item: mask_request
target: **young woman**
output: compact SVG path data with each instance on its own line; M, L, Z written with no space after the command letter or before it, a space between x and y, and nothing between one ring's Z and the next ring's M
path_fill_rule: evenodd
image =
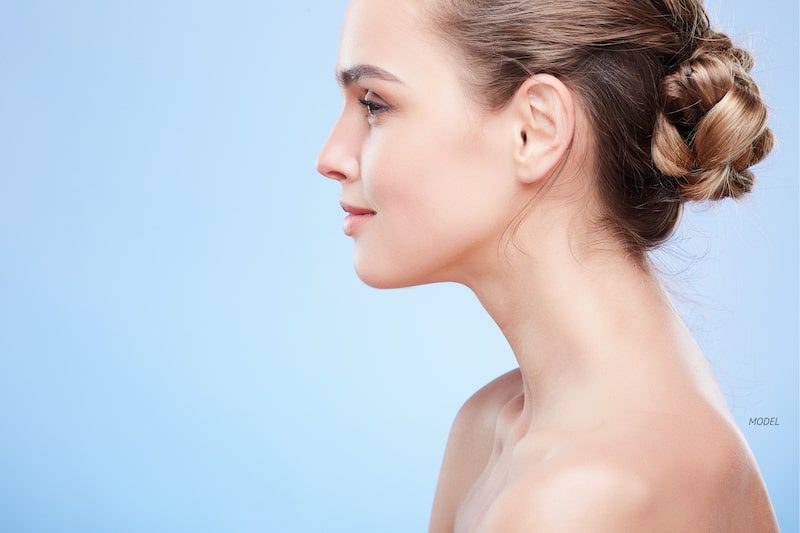
M469 286L508 340L520 367L488 383L465 402L452 425L430 517L430 532L774 532L779 528L754 457L725 404L706 359L662 289L647 254L673 234L685 202L737 198L751 190L755 177L748 168L769 154L773 141L766 110L751 76L752 56L711 28L701 0L353 0L344 17L336 73L344 94L344 108L317 160L318 172L341 183L346 233L355 240L354 266L360 279L373 288L390 288L449 281Z

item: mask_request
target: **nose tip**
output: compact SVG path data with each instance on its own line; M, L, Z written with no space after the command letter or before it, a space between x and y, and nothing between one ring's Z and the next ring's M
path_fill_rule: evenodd
M338 181L344 181L357 178L358 166L356 140L346 136L347 131L341 128L338 121L333 130L317 154L315 165L317 172L323 176Z
M316 171L324 176L325 176L325 172L323 169L321 161L321 155L318 155L315 162L315 167Z
M325 177L339 181L346 179L346 177L340 172L336 170L333 165L329 164L326 160L324 156L324 152L321 152L318 156L315 163L315 167L318 173Z

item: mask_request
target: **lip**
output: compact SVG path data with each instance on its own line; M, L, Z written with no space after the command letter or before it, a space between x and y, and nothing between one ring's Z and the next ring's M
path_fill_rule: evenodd
M340 205L343 209L345 211L354 215L375 214L375 211L364 207L361 207L348 204L340 200Z
M343 230L346 235L350 236L354 235L359 228L375 216L375 213L369 212L370 213L358 214L350 214L345 217L343 224Z

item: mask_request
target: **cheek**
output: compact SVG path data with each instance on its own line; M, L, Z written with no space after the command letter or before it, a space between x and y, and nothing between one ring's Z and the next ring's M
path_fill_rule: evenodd
M504 190L504 169L498 167L498 150L483 139L475 140L463 133L463 126L455 121L441 120L422 128L418 126L409 131L393 130L391 136L377 137L374 149L364 153L365 193L379 212L374 229L380 233L381 246L390 247L393 256L404 263L424 261L444 261L485 240L494 238L502 226L509 191Z

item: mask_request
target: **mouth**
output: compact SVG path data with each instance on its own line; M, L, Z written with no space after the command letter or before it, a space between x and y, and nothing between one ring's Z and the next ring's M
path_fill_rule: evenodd
M376 211L363 207L356 206L344 203L345 202L339 202L344 211L354 215L376 214Z
M365 210L369 212L359 214L348 211L349 214L345 217L343 224L343 230L346 235L351 236L355 234L361 226L365 224L377 214L373 211Z

